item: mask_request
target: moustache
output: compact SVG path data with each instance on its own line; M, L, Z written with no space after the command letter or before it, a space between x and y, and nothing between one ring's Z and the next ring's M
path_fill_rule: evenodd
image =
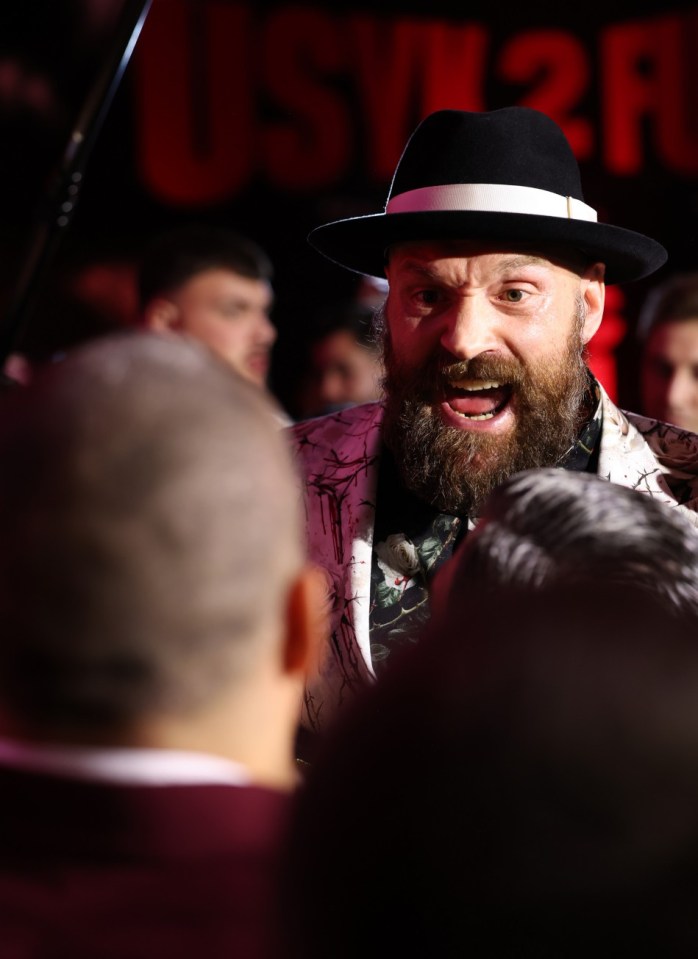
M464 380L494 381L514 388L520 386L528 381L528 372L519 360L493 356L481 355L465 361L455 361L442 355L436 355L425 364L408 372L404 368L394 370L394 377L389 374L387 387L398 386L398 392L408 392L414 397L432 402L435 395L442 395L450 389L457 388L458 383Z
M468 361L461 361L442 364L439 368L439 378L448 385L453 385L462 380L495 380L512 385L518 385L526 380L526 372L522 364L514 359L507 359L500 357L489 357L481 355Z

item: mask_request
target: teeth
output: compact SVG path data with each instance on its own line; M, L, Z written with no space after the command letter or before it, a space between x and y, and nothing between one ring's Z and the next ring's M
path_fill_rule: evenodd
M452 410L463 418L473 421L478 421L487 420L494 417L495 411L476 415L469 415L456 410Z
M456 388L469 392L476 392L498 388L502 385L500 382L492 380L476 380L464 379L466 380L454 381L450 384Z

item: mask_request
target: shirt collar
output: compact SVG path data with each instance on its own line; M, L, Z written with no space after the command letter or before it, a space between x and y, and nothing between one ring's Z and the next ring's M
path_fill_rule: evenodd
M587 417L574 444L564 456L558 465L567 470L583 472L595 472L603 420L603 407L601 401L601 393L598 381L589 373L589 389L585 405L588 412Z
M183 785L227 785L244 786L251 785L251 775L242 764L209 754L168 749L97 747L28 743L7 739L0 739L0 765L28 771L124 785L143 785L160 786Z

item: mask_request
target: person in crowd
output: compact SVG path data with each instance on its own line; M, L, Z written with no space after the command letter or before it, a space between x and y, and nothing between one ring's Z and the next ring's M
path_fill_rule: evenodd
M303 722L310 731L323 731L340 708L387 666L394 649L415 639L428 615L428 586L432 575L476 521L484 500L506 477L525 469L548 466L597 474L671 504L691 525L698 523L698 437L619 411L584 363L584 349L601 323L606 283L630 281L650 274L665 262L666 250L651 237L598 221L595 211L584 202L577 161L559 126L543 113L526 107L511 107L489 112L440 110L424 118L408 141L394 175L385 212L326 224L312 231L309 240L321 253L352 271L388 277L389 290L384 310L385 400L295 425L293 435L307 493L308 539L313 560L327 569L333 596L333 637L306 689Z
M308 367L301 385L301 417L305 418L324 414L382 398L383 368L381 346L372 329L374 311L353 299L327 304L315 316L308 347Z
M239 377L199 342L132 330L79 347L24 389L5 394L0 411L0 626L0 784L4 813L0 830L0 934L3 955L48 957L237 955L262 958L276 955L274 909L278 849L297 775L294 744L306 667L322 627L316 574L305 562L297 475L270 403L258 388Z
M391 955L565 957L632 955L693 956L698 943L694 904L698 888L698 646L698 537L676 512L657 499L588 474L552 469L528 471L510 479L486 501L480 524L433 580L435 587L450 568L449 587L436 591L433 614L418 645L400 650L391 669L344 711L323 741L297 805L286 862L285 902L291 957L320 958L331 941L333 958Z
M277 334L271 319L273 302L272 265L265 252L250 239L224 228L205 225L187 225L164 233L152 240L141 259L138 277L139 299L143 325L152 331L185 334L201 341L220 356L240 375L261 388L266 386L271 362L271 353Z
M672 276L652 290L646 299L638 320L637 332L641 343L640 376L643 411L649 416L678 426L692 432L698 431L698 273L680 273Z

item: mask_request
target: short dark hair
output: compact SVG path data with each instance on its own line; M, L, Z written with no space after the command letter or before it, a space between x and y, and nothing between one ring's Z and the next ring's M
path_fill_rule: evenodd
M647 340L652 330L664 323L684 321L698 318L698 272L689 272L674 275L652 289L648 294L641 309L636 326L636 334L642 342Z
M270 402L197 341L134 331L95 340L43 371L30 386L5 396L0 425L0 686L1 699L15 717L44 729L114 729L153 715L195 713L226 685L246 678L276 637L289 586L303 562L297 482L289 453Z
M360 345L378 353L383 347L374 322L377 311L352 299L322 304L311 317L309 333L309 341L312 346L335 333L345 331Z
M198 225L189 225L162 233L149 244L141 259L138 277L139 300L142 310L154 296L170 293L201 272L213 269L225 269L250 279L271 281L273 277L272 263L263 249L248 237L221 227Z

